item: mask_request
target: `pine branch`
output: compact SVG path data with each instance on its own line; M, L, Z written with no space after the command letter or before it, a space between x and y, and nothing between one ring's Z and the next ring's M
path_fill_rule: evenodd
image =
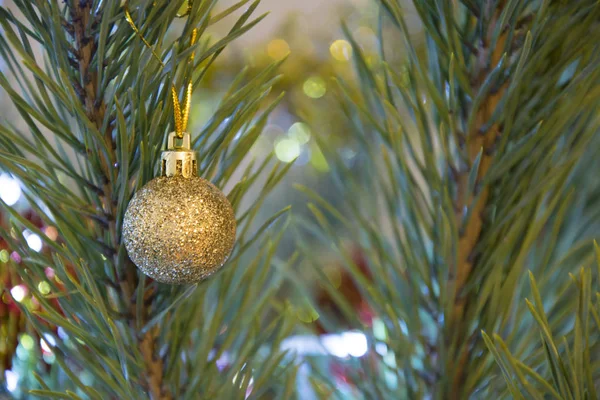
M487 96L480 106L479 110L470 110L471 113L476 113L475 122L467 137L466 150L471 168L458 173L456 184L457 195L455 205L457 223L464 222L460 229L457 251L457 265L450 264L448 287L449 293L455 293L453 311L448 322L447 331L450 348L458 349L458 354L450 356L447 371L454 371L454 378L448 396L464 394L465 368L470 359L471 344L462 340L470 340L469 327L470 321L464 319L465 309L476 300L471 297L477 293L466 294L465 288L478 259L476 251L479 246L482 231L485 227L485 212L491 187L487 185L478 185L485 177L493 161L493 150L501 129L498 124L488 124L502 99L506 85ZM485 58L480 60L475 70L481 71L474 81L479 84L472 89L475 94L479 92L489 73L488 65L497 66L502 58L505 46L506 36L502 35L493 49L482 47L481 53L490 54L489 60ZM475 191L470 188L470 180L473 172L477 173ZM500 8L493 19L492 30L501 12ZM469 220L464 220L467 209L470 216ZM480 161L476 164L478 157ZM473 171L474 166L477 170Z
M157 326L149 330L140 340L140 348L148 372L147 382L152 400L168 400L173 398L168 391L167 392L162 384L164 373L164 371L162 359L156 355L155 344L159 331L159 327Z
M396 34L382 35L379 55L357 44L346 29L353 51L359 84L340 79L339 101L347 119L348 142L359 143L360 168L351 169L339 155L339 147L319 140L344 206L333 205L311 192L318 206L309 206L315 220L302 220L307 233L300 245L318 277L323 261L315 257L313 240L334 243L334 254L352 278L362 301L368 304L379 325L372 333L356 315L356 305L332 284L326 288L336 311L373 340L387 344L382 363L396 374L394 384L375 378L380 370L362 365L374 378L372 383L364 382L365 371L348 367L347 380L366 393L382 392L383 397L453 399L506 396L507 388L496 378L495 356L509 384L510 394L519 399L519 387L536 399L533 381L547 393L564 393L545 384L541 373L548 370L540 358L538 333L530 328L535 321L516 303L525 291L520 279L528 268L544 276L549 300L566 291L569 272L576 266L589 264L589 237L598 221L598 183L594 173L599 145L597 111L600 101L597 43L599 10L594 1L525 3L516 1L477 2L412 1L424 27L426 51L417 47L405 19L406 12L400 0L380 0L385 17L378 31L396 30ZM563 296L547 319L551 330L564 332L573 322L574 297ZM372 279L367 279L357 269L346 244L349 239L362 251ZM323 326L339 317L316 304ZM400 56L386 49L397 49L401 38L407 53ZM492 339L481 336L481 331L500 332ZM527 358L534 360L531 368L517 361Z
M103 99L104 88L99 88L98 73L92 67L98 45L96 36L91 35L93 21L102 17L101 10L96 13L91 9L93 1L75 1L71 9L71 22L66 26L67 33L73 32L75 43L75 51L79 72L80 82L73 82L83 89L81 94L87 117L101 131L105 121L106 105ZM109 123L104 132L105 147L109 150L107 158L101 157L101 171L104 178L104 183L101 195L104 215L108 220L108 232L110 239L110 248L113 249L112 263L116 271L115 275L119 281L119 285L122 299L130 299L135 292L137 284L137 273L135 267L129 258L125 258L125 262L120 265L117 256L117 250L121 245L117 232L116 221L117 210L113 190L114 185L113 181L118 175L118 167L114 151L116 144L113 139L113 129ZM163 369L162 361L156 354L158 328L153 328L139 338L138 346L144 358L146 369L146 384L153 400L168 400L173 398L163 385ZM144 325L148 313L147 306L142 307L142 316L137 315L140 309L131 303L130 308L126 314L129 318L128 325L134 330L137 319L141 319Z

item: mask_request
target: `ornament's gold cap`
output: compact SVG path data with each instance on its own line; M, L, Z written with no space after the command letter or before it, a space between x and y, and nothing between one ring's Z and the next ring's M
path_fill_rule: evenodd
M176 132L171 132L168 137L168 146L167 150L163 151L161 155L161 176L171 177L179 175L188 178L195 176L197 176L197 165L196 152L191 149L191 141L189 133L184 133L181 139L182 145L180 146L176 144Z

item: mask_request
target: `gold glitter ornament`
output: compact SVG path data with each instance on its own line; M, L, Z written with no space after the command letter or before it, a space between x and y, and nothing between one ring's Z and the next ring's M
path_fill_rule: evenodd
M143 273L160 282L171 284L189 284L198 282L208 277L221 268L228 258L235 242L236 232L236 223L233 208L224 194L210 182L197 176L196 154L190 148L190 134L184 133L182 146L178 147L174 144L176 132L169 134L169 148L161 155L161 176L152 180L136 193L129 204L125 214L123 226L123 239L130 258Z

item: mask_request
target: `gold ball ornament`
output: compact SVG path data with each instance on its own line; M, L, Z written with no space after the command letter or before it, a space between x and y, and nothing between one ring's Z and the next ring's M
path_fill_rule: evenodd
M221 268L228 258L234 245L236 236L236 222L233 208L224 194L210 182L197 176L197 169L195 152L191 151L189 134L185 133L182 147L174 147L175 133L169 135L169 149L163 152L161 158L161 176L152 180L136 193L130 202L125 214L123 226L123 239L130 258L143 273L160 282L171 284L190 284L204 280Z

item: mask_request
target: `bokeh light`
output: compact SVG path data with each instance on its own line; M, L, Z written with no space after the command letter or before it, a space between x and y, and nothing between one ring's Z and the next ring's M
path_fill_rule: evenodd
M21 196L21 188L19 182L13 178L9 175L4 173L0 175L0 197L9 207L17 203Z
M66 331L62 327L58 327L57 332L58 335L63 341L67 341L69 337Z
M288 133L289 137L295 140L300 144L304 144L308 143L311 137L311 133L310 128L306 123L300 122L295 123L289 128Z
M373 321L373 333L375 338L384 341L387 339L387 330L385 324L381 319L375 318Z
M50 293L51 289L51 288L48 282L43 281L38 284L38 288L39 292L43 295L46 295Z
M94 375L87 371L82 371L79 377L81 381L84 385L91 386L94 382Z
M300 154L300 145L294 138L283 137L276 140L274 149L276 157L281 161L287 163L291 162L297 158Z
M377 344L376 342L375 348L376 352L382 356L385 356L388 352L388 348L386 344L382 342L378 342Z
M290 52L290 48L288 44L285 40L281 39L275 39L270 42L267 47L267 53L272 59L276 60L280 60L286 57Z
M58 237L58 232L56 227L52 226L49 226L45 228L44 232L49 239L53 241L55 241Z
M54 269L50 267L46 267L44 271L47 278L50 279L54 279L55 275L55 273Z
M34 340L33 339L30 335L26 334L23 334L20 339L20 342L24 349L29 350L33 349L34 344Z
M0 261L1 263L5 263L9 261L10 254L9 253L6 249L2 249L4 250L0 250Z
M350 356L355 357L361 357L367 353L368 349L368 345L366 336L360 332L346 332L341 335L349 345L348 352Z
M368 347L367 338L363 333L355 331L351 331L338 334L324 335L321 339L323 345L327 351L329 353L337 357L344 358L349 356L358 358L366 354Z
M29 247L33 250L37 252L41 251L43 246L43 244L42 240L39 235L36 234L28 230L27 230L23 232L23 234Z
M13 287L10 291L12 296L15 301L20 302L24 299L27 293L27 288L23 285L18 285Z
M314 76L309 78L304 82L303 89L304 93L309 97L316 99L323 97L326 93L327 89L326 87L326 83L322 77Z
M19 380L19 375L15 372L10 370L6 370L8 371L5 371L5 375L6 387L8 391L13 392L17 389Z
M11 257L13 261L17 263L21 263L22 259L20 255L15 251L13 251L10 255L10 259Z
M338 61L349 61L352 55L352 46L348 41L339 39L333 42L330 47L330 52L334 59Z
M52 351L52 350L46 341L42 337L40 340L40 345L42 349L44 352L51 353Z
M57 357L53 354L55 353L44 353L42 356L43 359L46 364L52 364L55 362L56 358Z
M44 336L45 339L47 343L48 343L52 346L56 346L56 341L53 335L49 334L50 333L45 333Z

